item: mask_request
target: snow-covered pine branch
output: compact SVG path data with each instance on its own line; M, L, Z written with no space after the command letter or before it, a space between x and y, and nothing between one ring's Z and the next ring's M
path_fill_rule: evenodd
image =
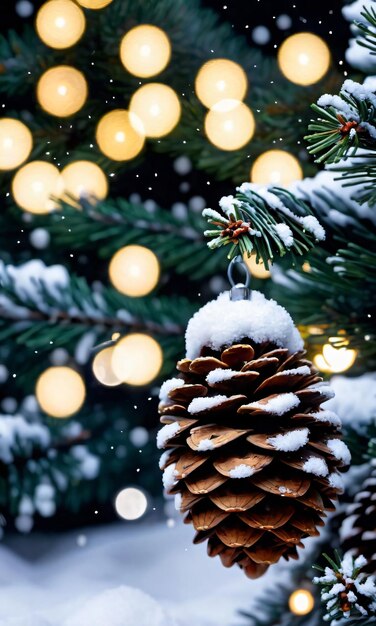
M319 242L325 239L325 233L324 229L307 205L282 188L274 187L267 188L251 183L243 183L237 190L236 198L232 195L223 197L219 203L222 214L210 209L205 209L202 214L214 228L207 230L204 234L210 238L208 245L212 249L227 245L231 246L228 256L229 260L237 254L250 256L251 253L255 253L257 262L262 261L266 268L276 259L290 253L293 258L305 254Z

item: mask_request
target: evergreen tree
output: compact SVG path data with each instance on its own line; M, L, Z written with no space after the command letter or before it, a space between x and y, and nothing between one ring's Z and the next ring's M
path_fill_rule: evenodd
M376 97L374 79L355 75L344 82L332 68L323 79L303 89L282 76L276 59L265 57L197 1L112 0L103 10L85 10L86 30L75 46L55 50L43 43L35 29L9 33L0 39L0 92L7 95L6 117L20 120L32 131L33 147L26 159L53 164L61 170L76 161L86 160L100 166L110 182L110 193L99 198L87 191L62 193L60 177L47 200L30 209L32 187L17 177L23 169L22 162L2 176L3 201L1 240L0 334L5 414L0 417L1 519L21 531L30 531L34 516L41 525L59 526L60 513L71 513L70 522L92 520L97 509L101 520L113 517L112 501L119 488L135 483L155 495L161 494L152 434L156 426L156 392L158 378L169 372L183 351L183 335L188 320L202 302L209 299L232 255L252 255L267 268L272 265L272 281L259 286L285 306L302 330L313 356L326 344L358 351L353 373L362 374L374 368L373 320L375 312L375 216ZM204 129L207 110L195 92L194 78L203 64L211 58L228 58L244 67L251 86L243 100L253 113L255 128L253 139L235 150L223 150L210 143ZM111 157L97 126L112 110L127 109L139 85L155 82L170 86L178 94L181 110L180 122L166 136L149 138L134 158ZM237 191L221 199L219 210L205 209L203 218L197 210L186 211L177 205L172 209L135 197L134 190L144 157L151 166L146 180L160 176L158 165L176 157L184 168L188 156L198 180L216 184L226 194L238 185ZM107 349L115 351L132 332L153 337L162 350L163 361L141 387L134 383L134 371L127 372L129 384L105 388L92 375L93 358ZM252 626L279 624L317 624L326 611L319 601L307 617L292 617L287 598L304 577L312 590L311 564L340 544L337 517L332 517L323 540L300 561L289 584L267 605L260 600L260 618L248 618ZM128 72L118 56L121 39L139 24L159 26L171 42L172 55L159 74L145 79ZM307 179L287 188L246 183L253 160L283 137L283 146L300 159L304 130L313 159L301 162ZM157 284L139 298L122 293L108 266L119 249L135 244L155 252L162 270ZM42 79L54 66L71 66L85 76L77 95L83 104L70 116L52 114L59 102L44 98ZM51 367L67 366L85 380L86 400L60 414L55 401L60 388L47 383L42 390L43 375ZM363 51L361 71L374 68L376 15L371 1L363 11L356 26L357 44ZM346 438L357 464L373 462L374 446L364 458L364 436L375 436L370 423L367 432L346 425ZM370 624L368 615L351 614L347 624ZM205 217L211 224L205 243ZM83 398L82 382L75 380Z

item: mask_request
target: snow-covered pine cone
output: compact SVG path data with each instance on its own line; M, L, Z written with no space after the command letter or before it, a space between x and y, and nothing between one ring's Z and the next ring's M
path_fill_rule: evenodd
M340 532L341 538L341 548L343 552L350 552L355 557L363 555L367 562L361 570L369 574L376 575L376 460L375 460L369 476L365 479L360 492L355 495L354 502L347 507L346 516Z
M217 304L225 294L199 311L190 321L187 332L187 357L177 363L179 377L166 381L161 389L159 409L164 426L158 433L157 446L166 449L161 458L164 485L168 494L176 494L177 509L186 513L185 522L192 523L197 531L194 543L208 541L208 555L219 555L226 568L237 563L251 579L261 576L269 566L282 558L297 558L297 546L303 547L302 538L318 534L317 526L322 526L326 510L334 510L333 502L342 490L340 472L349 462L349 451L340 438L340 420L333 412L319 408L332 392L304 357L301 339L286 310L253 291L252 301L233 302L225 299L223 317L218 320L219 311L209 305ZM239 322L236 331L230 331L231 322ZM259 303L262 315L256 316L255 309ZM210 325L210 330L202 329L205 319ZM244 316L250 315L254 324L245 321ZM260 341L268 333L273 340ZM235 335L236 342L232 343L227 339Z

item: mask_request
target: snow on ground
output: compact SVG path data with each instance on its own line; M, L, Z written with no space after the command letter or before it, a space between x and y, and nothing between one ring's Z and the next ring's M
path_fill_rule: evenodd
M26 537L16 536L6 539L7 543L0 545L0 626L192 626L239 626L245 623L236 611L251 607L252 601L263 589L268 588L278 579L287 578L281 572L289 567L285 563L272 566L262 578L255 581L247 579L239 568L225 569L218 558L207 558L205 545L192 546L193 530L177 520L173 528L162 522L153 524L146 522L122 523L59 535L30 535Z

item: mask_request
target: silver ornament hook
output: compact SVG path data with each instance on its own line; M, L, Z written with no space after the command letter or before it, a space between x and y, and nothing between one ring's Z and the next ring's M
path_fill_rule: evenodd
M247 266L240 255L238 255L232 259L228 267L227 275L231 286L230 295L230 299L234 301L239 300L249 300L251 297L251 292L249 288L250 284L251 276L250 272ZM245 275L245 283L236 283L234 278L235 266L237 266L242 270Z

